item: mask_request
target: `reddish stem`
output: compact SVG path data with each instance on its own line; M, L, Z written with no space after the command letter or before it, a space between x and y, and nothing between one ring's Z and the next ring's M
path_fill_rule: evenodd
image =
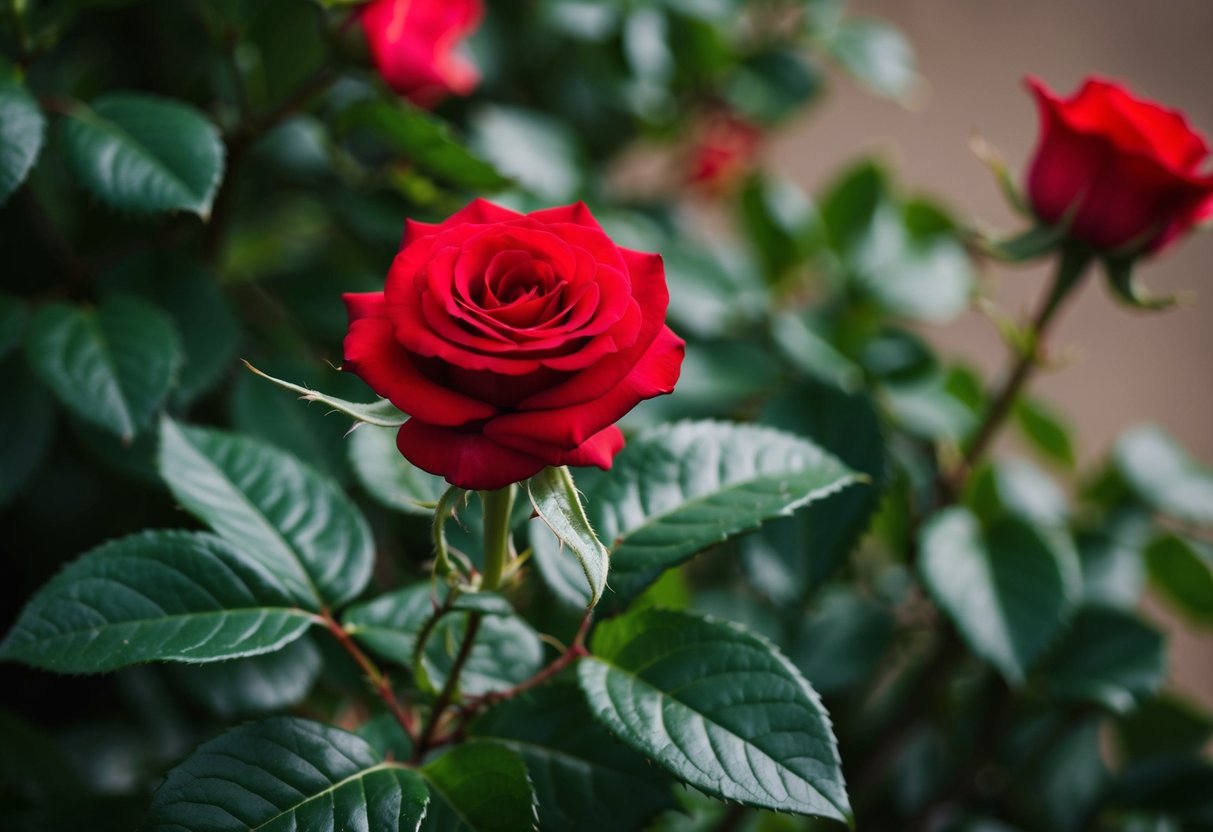
M340 624L325 609L322 613L322 620L326 628L360 667L390 712L396 719L411 741L416 743L416 728L413 716L401 703L394 693L390 680L361 649Z

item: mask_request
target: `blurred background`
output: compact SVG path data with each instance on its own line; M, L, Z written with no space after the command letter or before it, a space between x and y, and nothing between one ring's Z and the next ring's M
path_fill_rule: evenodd
M1015 3L985 0L854 0L851 13L882 17L900 28L914 46L925 83L909 108L872 96L843 79L831 86L815 108L777 134L767 151L770 164L818 194L849 161L869 152L884 158L906 189L928 191L957 215L1010 233L1019 227L989 172L967 147L974 129L1000 150L1012 168L1021 173L1034 146L1037 126L1035 104L1021 82L1030 73L1067 98L1089 73L1122 80L1136 93L1186 111L1195 129L1213 136L1213 98L1207 90L1213 67L1209 36L1213 31L1213 1L1171 0L1162 14L1157 6L1127 0L1025 0ZM1127 314L1098 282L1091 280L1059 320L1052 347L1062 365L1035 378L1032 390L1056 404L1078 426L1080 461L1091 462L1104 455L1117 435L1130 425L1149 421L1163 425L1203 462L1213 462L1213 386L1208 362L1213 358L1213 233L1197 233L1140 270L1154 293L1194 292L1192 303L1163 314ZM1174 683L1207 705L1213 705L1213 636L1183 628L1158 605L1150 604L1152 616L1172 633ZM991 321L972 311L952 323L921 328L946 356L961 357L992 373L1004 365L1006 354ZM1047 267L996 267L985 277L1004 312L1023 312L1043 290Z

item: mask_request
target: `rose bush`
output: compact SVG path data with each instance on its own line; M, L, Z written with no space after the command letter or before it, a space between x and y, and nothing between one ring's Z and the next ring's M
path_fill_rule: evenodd
M391 88L421 107L432 107L449 94L468 95L479 83L479 74L475 66L458 51L461 41L478 26L483 16L481 0L375 0L360 8L359 17L375 64L380 74Z
M414 464L467 489L495 489L524 479L551 465L594 465L608 469L624 438L614 423L642 400L672 391L679 374L685 344L664 324L668 298L661 257L616 246L581 203L522 215L480 199L437 225L408 221L402 246L389 271L384 292L345 295L351 325L344 346L345 366L412 418L401 427L396 442L401 453Z
M1199 221L1213 215L1213 174L1201 171L1209 159L1209 149L1203 137L1191 128L1181 113L1135 97L1118 84L1095 78L1088 79L1072 99L1059 99L1038 80L1030 77L1027 82L1038 102L1041 124L1039 143L1028 176L1028 192L1032 208L1039 218L1048 224L1068 223L1068 236L1097 248L1128 254L1161 249Z

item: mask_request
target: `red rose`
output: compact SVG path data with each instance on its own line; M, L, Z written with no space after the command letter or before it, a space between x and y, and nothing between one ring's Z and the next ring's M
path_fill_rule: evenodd
M556 465L595 465L607 469L625 441L614 423L642 400L671 392L679 375L685 344L664 324L668 297L661 257L614 245L582 203L523 215L478 199L439 225L407 221L403 244L390 267L384 292L344 295L351 323L344 344L345 366L411 417L398 431L397 448L412 463L465 489L498 489Z
M1198 221L1213 215L1213 175L1199 171L1210 155L1204 139L1191 129L1183 114L1134 97L1117 84L1090 78L1070 101L1059 99L1034 78L1026 81L1037 99L1041 121L1039 145L1028 176L1028 190L1034 213L1046 223L1069 222L1069 236L1097 248L1128 254L1159 250Z
M761 143L762 131L754 125L728 113L721 113L710 118L702 127L692 144L688 177L692 183L716 190L725 189L750 168Z
M392 89L419 106L432 107L448 94L468 95L479 82L479 74L473 65L456 51L459 42L477 27L483 15L482 0L373 0L360 9L359 18L367 37L372 57L380 74Z

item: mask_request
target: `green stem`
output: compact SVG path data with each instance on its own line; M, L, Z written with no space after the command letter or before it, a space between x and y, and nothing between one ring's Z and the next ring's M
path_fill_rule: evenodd
M504 489L480 492L484 514L483 524L484 536L484 566L481 578L480 589L484 591L494 591L500 586L503 574L510 555L510 543L509 524L517 486L511 485Z
M970 473L992 442L1034 369L1042 360L1041 349L1046 331L1064 301L1078 284L1091 258L1089 250L1075 246L1068 246L1063 250L1054 279L1047 296L1032 320L1027 335L1027 339L1004 383L986 411L985 418L964 451L963 460L947 483L949 495L953 496L959 493Z

